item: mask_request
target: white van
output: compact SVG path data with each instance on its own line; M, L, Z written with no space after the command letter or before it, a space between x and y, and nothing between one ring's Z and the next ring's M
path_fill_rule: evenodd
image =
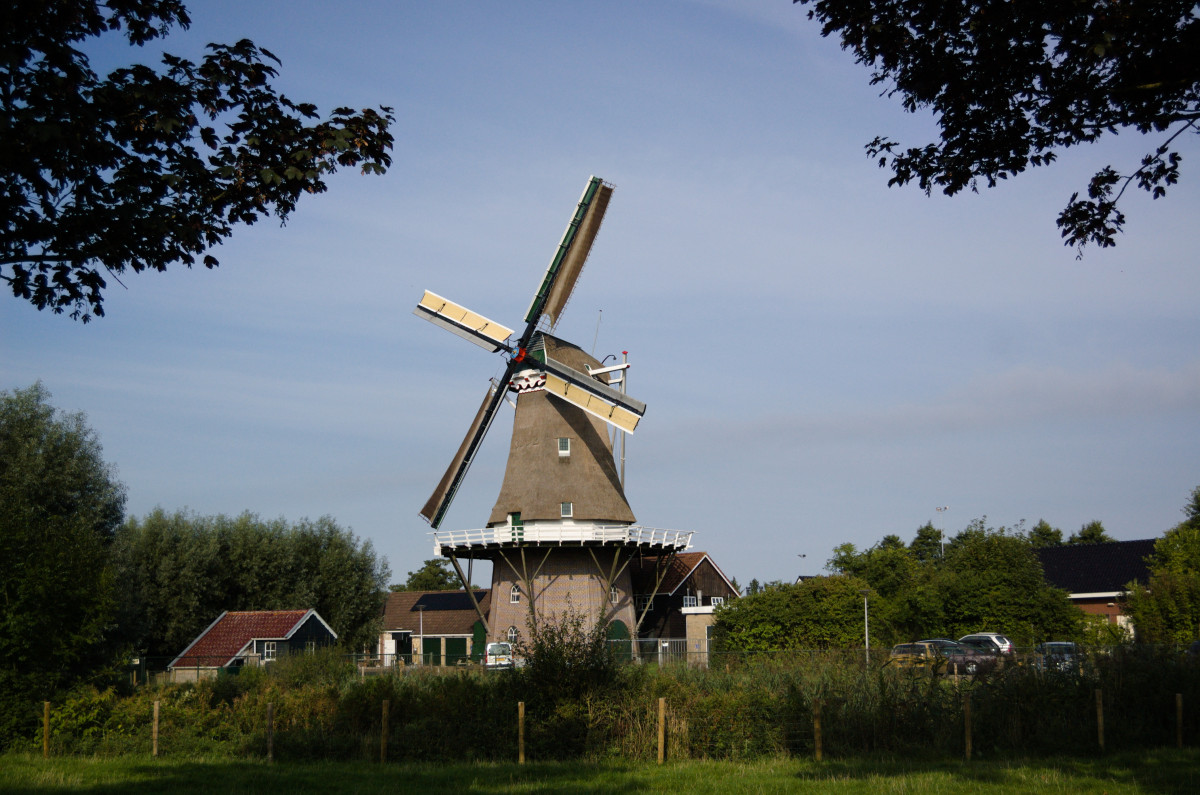
M492 669L504 669L513 667L513 658L510 644L506 642L493 642L486 645L483 661L485 668Z

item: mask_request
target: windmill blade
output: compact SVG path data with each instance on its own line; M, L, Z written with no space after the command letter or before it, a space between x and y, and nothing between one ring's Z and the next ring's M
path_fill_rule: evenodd
M433 528L437 529L465 476L506 392L507 384L513 369L511 365L498 386L490 386L470 427L467 434L437 487L424 506L420 513Z
M545 390L559 398L605 421L624 432L632 434L646 409L645 403L632 399L613 388L585 374L547 357L543 365L546 372Z
M427 320L473 343L491 351L511 350L505 343L514 331L450 301L430 291L426 290L420 302L414 310L414 314Z
M542 315L548 315L551 327L555 325L578 279L602 221L612 193L612 187L604 183L600 178L592 176L585 189L541 284L524 319L531 327L529 333Z

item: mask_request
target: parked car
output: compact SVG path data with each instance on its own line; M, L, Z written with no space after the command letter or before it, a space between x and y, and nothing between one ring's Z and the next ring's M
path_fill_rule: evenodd
M912 643L897 644L890 650L888 665L893 665L899 668L917 668L929 670L934 670L939 657L936 647L929 643L918 642Z
M962 643L949 639L937 638L924 640L919 642L934 646L939 656L945 659L945 669L947 673L961 673L972 675L979 673L994 667L995 663L994 656Z
M512 654L511 644L504 642L495 642L486 644L483 660L484 667L488 669L510 669L514 667L514 662Z
M959 642L977 649L996 655L1011 655L1014 651L1011 641L1003 635L996 633L973 633L960 638Z
M1039 670L1057 672L1070 672L1077 671L1079 666L1079 653L1076 644L1072 642L1045 642L1038 644L1035 648L1035 664Z
M971 675L987 666L994 665L993 658L963 646L955 641L947 639L930 640L899 644L891 649L888 664L899 668L923 670L930 673L946 675L955 673Z

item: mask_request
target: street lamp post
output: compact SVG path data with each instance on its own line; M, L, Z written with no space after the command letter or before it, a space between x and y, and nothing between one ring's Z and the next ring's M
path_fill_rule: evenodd
M865 664L868 669L870 665L869 642L869 618L868 605L869 589L863 589L860 591L864 600L864 646Z
M425 663L425 654L423 634L423 613L426 605L417 604L417 608L419 615L419 628L418 643L420 650L421 665Z

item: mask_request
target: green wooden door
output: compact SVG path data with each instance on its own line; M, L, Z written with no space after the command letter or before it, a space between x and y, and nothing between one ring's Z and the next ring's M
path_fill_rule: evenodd
M619 620L614 620L607 628L606 635L612 647L618 661L629 661L633 655L630 641L630 634L625 623Z
M445 638L445 664L451 666L459 664L459 662L468 659L467 650L467 638L463 637L457 638Z

